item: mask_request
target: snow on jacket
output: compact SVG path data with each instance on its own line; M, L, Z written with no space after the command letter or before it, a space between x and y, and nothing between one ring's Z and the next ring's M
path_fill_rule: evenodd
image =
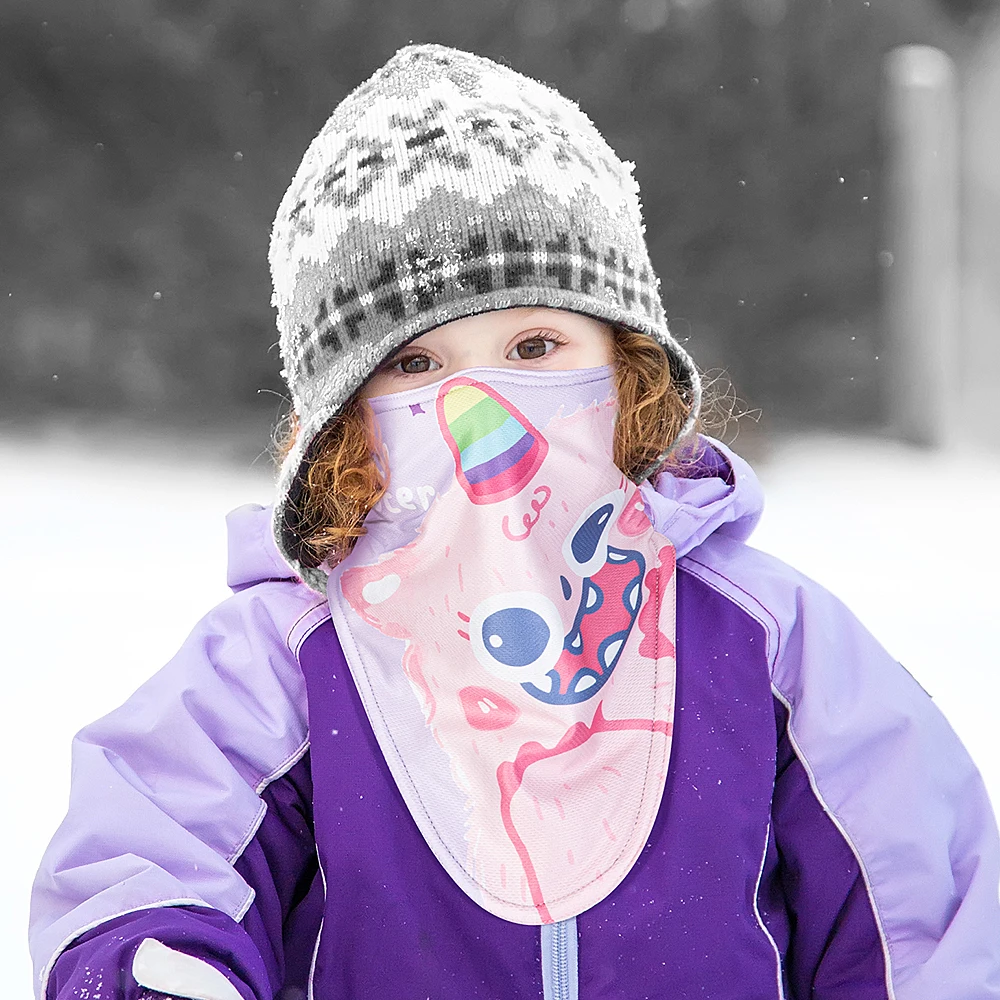
M622 884L563 933L505 922L481 909L450 881L425 844L394 785L355 689L324 599L292 577L271 542L267 509L246 506L229 515L231 597L202 620L175 658L121 707L77 735L69 812L43 859L33 892L31 938L38 994L49 1000L144 1000L153 991L208 1000L353 1000L357 998L540 998L570 999L662 997L967 1000L1000 996L1000 854L993 814L976 768L928 696L829 592L745 543L761 509L757 482L744 462L720 449L687 479L663 475L644 491L655 525L677 548L677 699L671 762L661 808L645 849Z

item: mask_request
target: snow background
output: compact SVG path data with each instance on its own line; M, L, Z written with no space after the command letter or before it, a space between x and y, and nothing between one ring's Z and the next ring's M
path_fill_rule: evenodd
M241 468L208 446L114 433L96 437L64 428L25 438L0 438L0 518L5 571L0 578L7 693L0 747L7 769L2 845L8 862L0 876L0 967L10 1000L32 996L25 937L30 884L42 852L67 807L71 737L81 726L115 707L173 654L197 619L226 596L224 512L245 502L268 502L272 488L268 458ZM994 717L1000 694L1000 649L991 630L998 616L1000 549L1000 456L920 451L882 440L814 437L777 442L757 467L768 499L764 517L751 542L793 564L834 591L929 691L978 761L995 804L1000 804L1000 754Z

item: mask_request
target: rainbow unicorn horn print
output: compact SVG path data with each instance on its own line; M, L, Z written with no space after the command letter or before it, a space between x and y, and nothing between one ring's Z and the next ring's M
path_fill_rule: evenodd
M509 498L520 492L534 476L544 461L548 448L546 440L517 408L488 385L464 376L458 376L444 385L437 398L437 417L442 434L455 460L456 477L470 500L476 504L492 504Z

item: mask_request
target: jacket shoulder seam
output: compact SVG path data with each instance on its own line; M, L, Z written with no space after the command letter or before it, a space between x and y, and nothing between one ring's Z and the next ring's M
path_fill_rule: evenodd
M678 568L689 572L725 599L734 604L761 625L765 635L765 655L771 677L777 662L783 639L780 622L776 616L752 594L732 579L713 567L689 554L678 561ZM722 581L728 586L722 587L718 581Z
M285 640L287 647L298 663L301 648L305 641L313 631L332 617L328 602L324 598L313 602L299 615L286 631Z

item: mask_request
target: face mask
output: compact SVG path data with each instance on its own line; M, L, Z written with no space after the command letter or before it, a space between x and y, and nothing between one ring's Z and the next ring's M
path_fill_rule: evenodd
M365 521L367 533L330 576L328 592L334 623L381 750L418 828L448 874L477 903L500 918L524 924L548 923L577 915L606 897L627 874L646 842L662 795L670 748L675 686L675 591L673 546L650 526L639 491L612 463L612 442L617 407L609 368L540 373L474 368L430 386L369 400L389 459L389 489Z

